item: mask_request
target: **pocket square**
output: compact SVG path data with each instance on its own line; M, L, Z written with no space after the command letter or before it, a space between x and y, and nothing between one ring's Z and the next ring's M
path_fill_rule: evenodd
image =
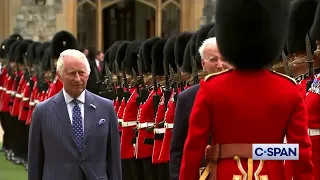
M98 123L99 126L105 123L107 121L104 119L100 119Z

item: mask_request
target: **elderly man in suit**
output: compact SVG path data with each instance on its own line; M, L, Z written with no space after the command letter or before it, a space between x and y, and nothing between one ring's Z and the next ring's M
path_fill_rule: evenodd
M200 87L200 84L196 84L180 93L178 97L176 108L172 140L171 139L170 156L170 180L179 180L179 176L182 156L185 142L187 136L188 128L189 118L194 101L197 93ZM201 46L200 45L199 52L201 57L201 61L203 70L207 73L217 73L227 69L233 68L226 62L222 59L217 45L216 38L212 37L205 40Z
M38 104L34 110L30 130L29 155L29 164L28 176L29 180L121 180L120 143L117 118L111 101L100 97L86 90L85 89L90 71L90 66L85 55L77 50L68 49L62 52L57 62L57 72L64 86L60 93L45 101Z

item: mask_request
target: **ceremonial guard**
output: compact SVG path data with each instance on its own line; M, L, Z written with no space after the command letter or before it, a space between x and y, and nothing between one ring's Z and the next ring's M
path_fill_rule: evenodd
M208 150L206 155L210 163L208 170L214 179L220 180L229 179L266 179L281 180L285 179L284 166L283 161L252 160L252 143L282 143L286 134L288 142L299 144L299 160L294 162L294 179L313 179L313 166L311 160L311 143L308 133L308 123L304 101L295 81L283 75L268 70L264 68L281 54L286 37L290 0L270 0L248 1L223 0L217 2L216 15L216 24L215 28L217 41L221 55L235 66L235 70L229 70L219 74L211 74L202 81L194 103L190 118L188 134L184 148L180 174L180 180L194 180L199 179L199 169L210 134L214 146ZM239 43L234 46L234 42Z
M292 11L290 16L288 38L288 47L287 45L289 55L288 57L289 61L288 65L292 73L293 78L298 82L301 90L302 95L305 97L307 92L306 86L306 82L310 79L308 71L308 61L306 49L306 35L308 34L313 23L318 2L317 0L298 0L293 3L291 10Z
M314 180L320 180L320 115L319 111L320 107L320 74L319 70L320 48L319 44L320 40L320 4L319 2L313 25L310 31L311 42L315 45L316 49L314 53L314 60L319 62L314 63L315 68L314 71L316 73L315 77L311 79L313 82L310 87L309 91L306 96L305 101L307 109L307 116L309 120L309 128L308 132L311 139L312 145L312 160L314 167Z
M54 78L53 81L48 90L48 95L47 93L46 99L51 97L58 93L62 89L63 85L61 81L59 80L58 76L55 72L56 63L60 55L60 53L67 49L77 49L78 47L77 41L75 37L70 33L66 31L60 31L55 34L52 40L52 44L51 48L52 52L51 51L52 61L50 65L52 72L53 77L51 78Z
M7 148L6 153L6 158L9 160L14 160L14 150L15 152L14 141L15 133L14 122L11 116L10 112L10 108L11 104L9 103L11 94L12 94L13 84L15 76L15 65L14 54L14 50L18 44L15 42L22 40L22 37L19 35L13 35L7 39L5 46L5 50L8 62L6 67L7 73L7 74L4 81L3 92L1 95L1 99L0 110L2 113L2 118L7 122L5 128L6 138L5 138L7 142L6 144Z
M121 150L121 155L123 170L126 174L123 174L123 179L130 179L139 180L144 179L144 174L142 161L135 158L136 153L135 152L135 143L136 145L135 139L136 135L135 134L135 129L137 125L138 106L137 99L139 95L137 91L139 89L135 86L136 80L136 72L138 71L137 66L137 56L141 43L137 41L132 41L128 46L126 51L126 55L124 61L124 71L132 76L133 81L131 83L132 87L130 89L130 96L126 104L123 114L122 131L120 148Z
M7 52L6 54L5 46L7 42L7 39L3 41L0 46L0 66L1 64L0 73L0 98L1 98L2 94L4 91L5 83L8 72L7 67L6 69L7 64L6 59ZM1 151L7 152L8 148L9 150L8 143L8 136L7 131L8 133L8 125L7 127L8 121L8 117L7 119L2 111L0 111L0 123L4 132L3 137L3 142L2 146L0 150ZM0 100L0 103L2 103L1 99Z
M165 91L169 91L169 93L165 93L165 102L166 111L164 116L164 120L163 127L165 131L164 132L164 136L160 151L159 156L158 158L160 163L165 163L167 168L163 169L162 175L162 179L170 179L169 174L169 169L168 164L169 166L170 149L170 145L172 133L174 116L175 110L175 104L176 98L180 90L178 86L178 82L176 82L174 76L177 72L177 68L178 68L175 61L174 50L175 43L176 39L176 37L171 37L167 42L164 48L164 60L163 64L165 75L165 77L170 77L171 82L168 80L169 78L164 79L166 80Z
M26 167L28 140L28 131L25 120L19 118L20 106L21 102L23 102L23 94L22 94L26 86L26 85L30 78L29 73L27 67L28 66L26 62L26 54L28 47L32 42L31 40L23 40L17 48L16 61L17 65L18 63L19 70L23 72L19 81L17 89L13 103L13 107L11 113L11 114L14 118L18 120L17 123L16 131L15 133L17 138L16 142L17 150L17 154L16 152L17 159L15 163L22 164Z

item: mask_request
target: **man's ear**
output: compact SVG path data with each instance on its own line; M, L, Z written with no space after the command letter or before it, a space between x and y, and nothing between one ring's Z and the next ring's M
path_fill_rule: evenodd
M204 69L205 62L204 61L202 57L201 61L202 69Z

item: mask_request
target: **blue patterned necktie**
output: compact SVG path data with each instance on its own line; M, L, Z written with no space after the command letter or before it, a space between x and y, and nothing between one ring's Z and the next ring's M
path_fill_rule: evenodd
M78 147L81 152L82 147L83 137L83 128L82 121L81 110L78 104L78 100L76 99L75 99L72 101L74 105L73 107L72 114L72 127L74 131Z

